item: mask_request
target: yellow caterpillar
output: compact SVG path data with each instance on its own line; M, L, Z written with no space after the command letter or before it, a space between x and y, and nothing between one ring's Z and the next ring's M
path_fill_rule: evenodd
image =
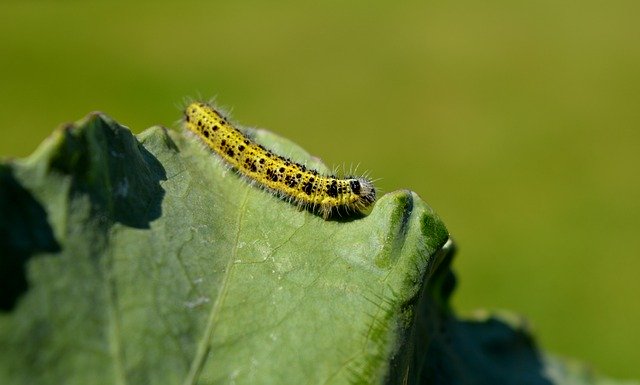
M343 179L330 175L322 175L288 159L273 153L255 142L242 132L234 127L218 112L206 103L196 102L190 104L185 111L186 128L197 135L209 148L217 154L235 170L243 176L292 203L320 214L325 220L335 213L347 213L360 211L371 205L376 199L376 190L371 181L363 177L348 177Z

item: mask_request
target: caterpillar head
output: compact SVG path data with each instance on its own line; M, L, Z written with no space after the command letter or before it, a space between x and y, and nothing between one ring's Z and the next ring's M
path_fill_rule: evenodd
M365 208L371 205L376 199L376 190L372 182L365 178L359 177L361 178L354 178L349 181L350 186L353 193L357 195L359 199L356 204L361 208Z

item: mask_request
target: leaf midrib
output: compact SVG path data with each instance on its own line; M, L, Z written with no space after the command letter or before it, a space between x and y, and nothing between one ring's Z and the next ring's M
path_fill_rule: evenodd
M232 256L230 256L225 269L219 293L212 307L208 317L203 336L200 342L186 378L182 385L194 385L198 380L211 346L211 340L215 327L217 318L227 293L229 277L237 255L237 247L232 247ZM242 226L243 215L246 210L241 209L239 212L237 230L234 245L238 244ZM248 193L245 193L245 197L241 208L246 206Z

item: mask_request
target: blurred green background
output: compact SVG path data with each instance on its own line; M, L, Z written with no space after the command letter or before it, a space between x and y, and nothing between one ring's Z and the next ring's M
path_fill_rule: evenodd
M185 97L217 97L218 103L233 110L233 119L245 125L265 127L295 141L331 165L356 165L370 172L384 192L406 187L417 191L444 219L461 249L455 263L460 283L453 302L460 314L471 314L474 309L511 309L529 318L543 347L558 354L581 358L610 376L640 378L640 231L640 2L634 0L435 2L330 1L305 3L296 1L146 2L4 1L0 5L0 155L25 157L60 123L76 120L93 110L102 110L137 132L156 124L175 127Z

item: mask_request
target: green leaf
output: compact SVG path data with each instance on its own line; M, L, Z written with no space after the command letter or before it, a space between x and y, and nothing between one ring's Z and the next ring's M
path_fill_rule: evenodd
M325 221L245 182L193 139L162 128L151 128L137 138L104 115L93 114L77 124L58 130L28 159L7 164L4 172L38 208L53 246L23 252L28 289L17 298L17 306L0 318L0 383L91 383L98 379L108 383L373 383L385 380L393 359L406 339L413 315L413 307L425 276L436 267L436 252L447 243L448 231L428 206L410 191L399 191L382 197L367 217ZM291 143L260 131L253 133L260 142L278 152L319 168L312 158ZM2 221L9 227L9 216Z
M59 129L29 158L0 164L0 384L379 384L561 384L570 377L561 362L543 358L524 327L494 317L467 322L455 318L448 301L456 283L450 267L454 249L444 224L416 194L405 190L383 195L367 216L326 221L247 183L191 137L155 126L134 138L130 131L102 114L92 114L80 122ZM262 130L250 132L264 146L323 171L326 167L292 143Z

